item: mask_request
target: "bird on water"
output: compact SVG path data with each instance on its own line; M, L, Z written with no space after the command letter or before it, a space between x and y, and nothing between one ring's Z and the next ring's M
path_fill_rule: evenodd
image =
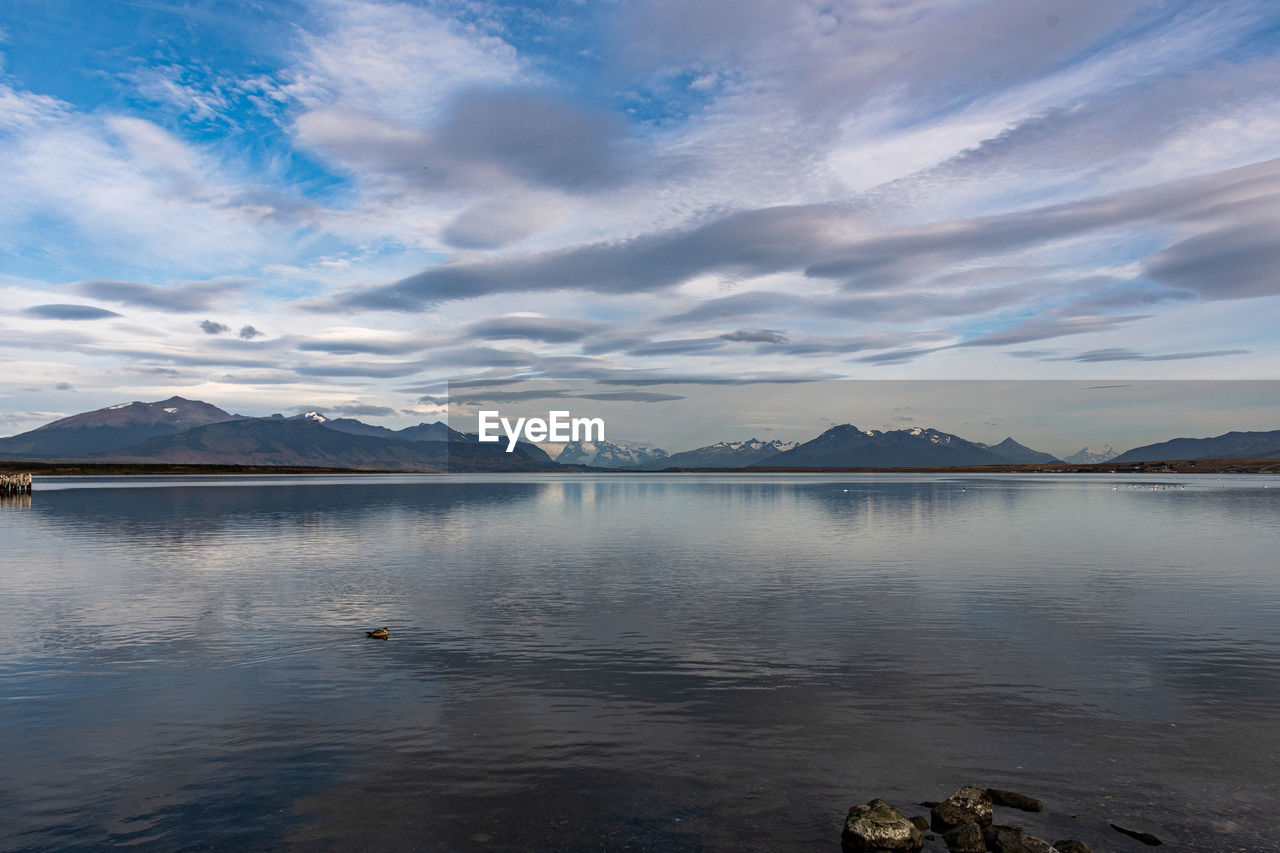
M368 637L378 639L387 640L389 637L389 632L388 628L385 627L366 632Z

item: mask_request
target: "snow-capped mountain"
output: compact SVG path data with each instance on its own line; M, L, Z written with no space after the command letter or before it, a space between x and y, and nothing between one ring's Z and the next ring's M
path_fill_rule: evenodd
M662 461L662 465L649 467L720 468L745 467L766 458L792 449L798 446L798 442L785 442L778 440L763 441L755 437L743 441L721 442L691 450L672 454Z
M593 466L597 467L634 469L654 467L662 467L669 455L664 450L630 442L617 442L605 440L597 442L569 442L555 457L555 461L560 464Z
M1095 464L1109 461L1119 455L1109 443L1100 448L1084 447L1079 451L1064 458L1063 462L1074 464Z
M850 424L834 426L814 439L789 450L761 460L752 466L772 466L813 468L832 467L904 468L1007 464L1006 460L990 449L959 437L930 428L913 428L893 431L861 430Z

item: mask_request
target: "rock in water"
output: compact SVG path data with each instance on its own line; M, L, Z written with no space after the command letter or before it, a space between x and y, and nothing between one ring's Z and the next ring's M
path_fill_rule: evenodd
M965 786L958 789L948 798L931 809L931 828L936 832L942 833L968 822L973 822L981 826L991 825L993 818L992 800L986 791L972 786Z
M1163 843L1155 836L1149 833L1129 829L1110 823L1110 827L1118 832L1124 834L1150 846L1158 846Z
M882 851L909 853L920 851L923 845L922 832L913 823L886 802L877 798L865 804L854 806L848 813L842 836L842 849L848 853L878 853Z
M988 848L995 853L1058 853L1056 847L1041 839L1029 835L1020 828L1008 826L991 825L983 829Z
M921 829L922 832L929 829L929 819L922 816L914 816L909 819L917 828Z
M950 853L985 853L987 845L981 828L977 823L969 822L943 833L943 839Z
M1060 853L1092 853L1092 851L1085 843L1074 840L1060 840L1054 842L1053 845Z
M1040 812L1043 808L1043 803L1036 799L1014 792L988 788L987 792L992 801L996 805L1014 808L1030 812Z

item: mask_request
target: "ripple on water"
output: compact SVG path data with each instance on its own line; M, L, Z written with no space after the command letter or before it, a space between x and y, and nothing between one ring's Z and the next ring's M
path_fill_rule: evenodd
M0 578L0 727L9 753L0 769L1 847L79 849L126 844L152 849L407 846L429 839L443 849L809 849L831 845L848 805L880 795L907 806L972 782L1026 791L1047 801L1036 825L1047 837L1080 836L1101 850L1115 841L1106 821L1128 822L1197 849L1268 849L1280 718L1280 572L1272 556L1280 489L1209 488L1196 480L1112 491L1115 479L924 478L522 479L517 482L353 481L329 485L78 488L36 495L29 510L0 514L0 535L21 559ZM386 624L390 640L368 640L363 631Z

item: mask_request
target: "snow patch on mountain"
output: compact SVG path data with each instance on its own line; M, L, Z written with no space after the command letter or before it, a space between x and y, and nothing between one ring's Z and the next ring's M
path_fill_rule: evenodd
M554 457L555 461L562 464L617 468L637 468L666 459L668 455L665 450L634 442L614 441L605 440L597 442L568 442Z
M1064 458L1063 462L1074 464L1095 464L1109 461L1120 454L1108 443L1100 448L1084 447L1079 451Z

